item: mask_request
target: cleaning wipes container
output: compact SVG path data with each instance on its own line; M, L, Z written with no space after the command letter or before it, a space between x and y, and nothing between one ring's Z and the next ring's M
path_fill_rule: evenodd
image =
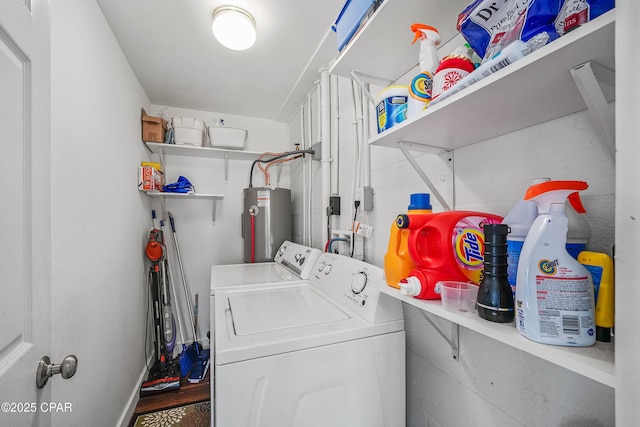
M589 346L594 344L596 331L594 317L594 291L592 277L584 266L569 254L566 248L566 239L568 227L568 219L565 213L565 202L570 195L589 187L585 181L550 181L531 186L525 195L525 200L533 200L538 207L539 214L526 237L519 260L516 289L516 323L518 331L524 336L533 341L548 344L567 346Z
M392 85L381 90L376 97L377 128L379 133L384 131L399 123L403 122L407 117L408 91L408 86L404 85Z

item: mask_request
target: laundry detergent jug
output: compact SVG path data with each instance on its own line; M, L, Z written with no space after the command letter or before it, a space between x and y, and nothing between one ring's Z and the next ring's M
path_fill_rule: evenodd
M384 268L386 281L388 285L398 289L400 281L408 276L411 271L415 268L415 264L410 256L408 246L408 241L410 230L404 225L413 222L418 224L421 216L432 214L432 207L430 203L430 195L426 193L416 193L410 195L410 203L407 214L399 215L391 226L388 248L384 258Z
M408 222L407 227L410 231L408 242L409 253L416 266L409 276L401 281L400 286L401 293L423 299L440 299L440 290L437 286L437 282L447 280L480 283L482 278L484 255L484 233L482 227L486 224L498 224L502 221L502 217L488 213L469 211L450 211L422 216L419 221Z

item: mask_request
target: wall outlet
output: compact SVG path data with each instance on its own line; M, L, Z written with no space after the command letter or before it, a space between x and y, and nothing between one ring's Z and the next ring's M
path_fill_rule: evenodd
M339 215L341 214L340 205L340 196L330 196L329 205L330 211L330 215Z

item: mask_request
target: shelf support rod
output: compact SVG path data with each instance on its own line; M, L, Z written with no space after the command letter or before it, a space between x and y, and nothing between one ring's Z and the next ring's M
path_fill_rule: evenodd
M213 198L212 203L213 203L212 212L212 222L215 226L216 217L216 214L217 198Z
M453 359L459 362L459 325L452 322L451 327L451 337L447 336L440 328L428 315L425 311L421 310L419 312L444 340L450 345Z
M409 150L414 144L408 142L402 141L398 141L397 145L414 169L425 183L431 192L446 211L451 211L451 208L447 202L434 185L422 168L417 162L414 157Z
M376 106L375 99L371 94L369 90L363 82L363 78L373 83L380 83L384 86L387 86L393 83L393 81L387 79L366 74L351 70L350 74L352 78L366 95L370 101L372 105Z
M224 155L224 166L225 182L228 182L228 178L229 160L229 155L230 154L226 153ZM215 207L215 201L214 203L214 209Z
M598 82L602 82L615 87L615 71L596 62L590 61L572 68L571 73L577 87L589 111L594 123L594 129L611 159L615 162L615 119L601 88Z

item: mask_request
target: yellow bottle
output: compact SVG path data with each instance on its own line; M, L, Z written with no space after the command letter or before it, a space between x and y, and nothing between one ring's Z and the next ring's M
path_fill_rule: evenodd
M408 238L411 230L407 228L400 228L403 222L409 220L413 217L432 213L432 207L430 204L430 195L426 193L410 194L410 202L407 215L399 215L391 226L389 243L387 252L384 258L384 266L386 281L388 285L398 289L400 281L408 277L410 272L415 268L415 264L409 253L408 244Z
M592 276L594 285L596 302L595 307L596 340L603 342L611 342L611 329L614 325L614 270L612 258L607 254L588 251L581 251L578 256L578 261L585 266Z

